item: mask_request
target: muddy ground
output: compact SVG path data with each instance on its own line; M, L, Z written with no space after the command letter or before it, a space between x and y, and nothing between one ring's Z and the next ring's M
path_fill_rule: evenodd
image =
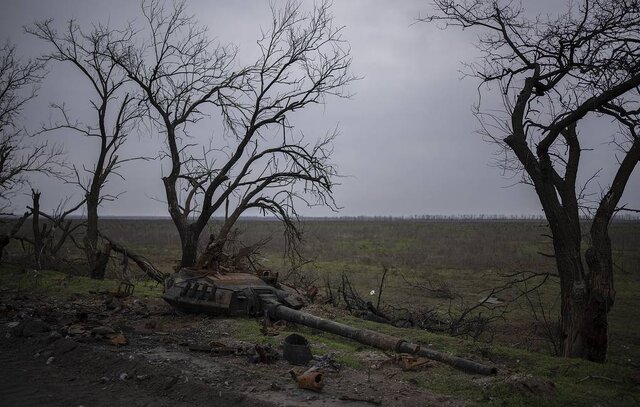
M322 362L312 361L323 374L325 385L321 392L299 389L290 372L293 367L298 374L308 367L294 367L281 358L269 363L253 363L258 359L252 343L241 342L228 333L229 320L191 315L179 315L160 299L116 298L107 293L79 295L67 300L6 291L0 293L0 399L5 406L232 406L370 406L374 405L395 406L453 406L466 405L464 401L432 393L412 383L397 378L400 368L392 363L365 372L338 365L325 356ZM388 358L384 354L372 351L371 360ZM282 352L276 347L273 354Z

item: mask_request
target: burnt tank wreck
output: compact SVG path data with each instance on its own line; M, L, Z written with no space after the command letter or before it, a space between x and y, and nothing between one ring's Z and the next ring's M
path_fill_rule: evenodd
M185 268L167 277L164 282L165 290L163 297L168 303L181 312L194 313L202 313L218 316L234 317L243 316L253 317L265 315L273 321L282 320L299 324L344 337L381 350L408 354L428 358L451 366L467 373L489 375L498 373L495 367L444 353L389 335L362 328L357 328L315 316L301 310L303 303L294 290L278 282L278 276L266 271L259 271L255 273L241 272L227 272L205 268Z

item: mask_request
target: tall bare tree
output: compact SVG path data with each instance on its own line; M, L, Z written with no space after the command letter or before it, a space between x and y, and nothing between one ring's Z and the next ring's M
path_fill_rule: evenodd
M87 213L86 234L83 242L91 278L103 279L109 254L100 244L98 236L98 207L106 200L115 200L117 196L107 194L102 190L112 175L123 177L117 172L125 162L139 158L133 157L125 158L122 154L122 147L131 131L135 128L141 112L132 94L127 92L127 78L108 55L107 51L110 44L118 41L117 32L101 25L95 26L88 32L83 32L77 22L70 20L62 33L58 33L51 20L38 22L27 28L27 32L44 41L51 47L51 51L43 56L41 60L61 62L71 66L77 73L91 88L91 96L89 102L95 116L89 124L70 119L63 103L51 106L60 114L61 120L45 128L45 131L69 131L84 137L97 139L97 160L88 167L83 164L83 171L73 166L76 182L84 192Z
M0 211L6 210L10 205L10 199L26 181L26 175L31 172L56 173L55 160L61 158L62 153L61 149L57 147L50 148L46 143L37 143L29 140L23 129L24 125L21 121L21 115L25 105L37 95L38 86L45 73L43 63L36 60L22 60L17 56L15 47L7 43L0 45Z
M349 73L350 61L348 48L341 37L341 29L333 27L328 3L322 3L306 14L298 3L287 3L280 9L273 8L271 25L258 41L260 56L256 63L243 67L236 63L236 51L233 47L213 44L207 37L207 31L187 12L184 0L168 6L158 0L143 3L143 13L148 25L145 39L136 34L112 47L112 56L142 90L153 118L165 137L167 149L162 157L171 164L163 180L169 213L178 230L182 245L181 266L194 266L197 261L197 246L201 233L214 213L225 214L225 221L210 242L199 263L203 266L215 261L227 242L230 233L241 214L252 208L274 215L283 221L292 237L299 237L295 206L300 198L310 204L334 205L331 192L336 171L330 160L333 134L314 143L305 142L303 136L294 134L289 119L294 112L324 101L328 95L345 96L345 86L355 78ZM227 131L223 138L213 139L204 147L194 142L190 135L198 121L217 112Z
M640 53L640 3L636 1L584 0L577 6L574 2L568 3L566 11L558 16L527 17L518 3L480 0L434 0L437 12L423 20L441 22L448 26L479 29L482 33L477 44L482 57L480 62L467 65L469 72L484 84L495 84L494 89L500 89L504 110L500 112L485 110L478 106L477 115L482 125L482 132L503 149L506 155L503 165L510 170L522 171L524 181L535 188L552 232L555 261L561 282L561 327L563 355L601 361L606 360L608 315L614 301L612 250L608 227L620 204L620 200L640 157L639 117ZM591 206L585 189L578 177L585 140L582 130L586 118L595 120L616 121L620 130L615 139L618 161L609 163L618 166L613 179ZM584 247L580 213L591 215ZM599 134L604 145L607 134Z

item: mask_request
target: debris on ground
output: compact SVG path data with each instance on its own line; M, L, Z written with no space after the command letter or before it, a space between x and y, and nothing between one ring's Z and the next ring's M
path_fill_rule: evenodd
M428 358L413 356L415 355L403 354L399 354L397 355L390 355L389 359L381 364L393 364L398 366L401 370L406 371L415 371L425 368L434 366Z
M270 345L272 344L261 345L256 343L248 352L249 361L254 364L259 363L272 363L280 358L279 352Z
M297 383L299 388L310 390L317 392L321 391L325 384L323 380L323 374L314 368L311 368L300 374L298 374L292 369L290 372L290 374Z
M78 294L62 299L42 296L25 297L0 293L0 365L7 366L0 381L16 390L9 399L2 400L9 405L18 405L33 393L33 388L27 385L31 377L40 377L46 382L47 394L42 396L44 406L56 403L47 397L64 398L68 405L108 405L135 398L149 405L203 406L208 405L235 405L241 398L243 405L255 406L290 405L306 405L317 407L346 404L338 398L344 394L357 398L362 383L368 383L366 397L394 405L401 404L406 407L429 405L465 405L452 398L443 404L429 390L412 386L405 380L389 380L384 372L362 372L336 363L336 356L330 353L314 357L295 375L301 380L292 381L289 372L291 366L282 356L282 350L273 345L243 342L233 336L230 322L222 318L206 318L194 315L177 316L162 299L116 298L110 293ZM281 323L275 323L282 338L291 333L291 327ZM369 403L364 397L352 405ZM370 351L383 358L383 353Z
M293 333L289 335L284 339L283 346L283 358L293 365L305 365L314 358L313 357L307 339L301 335Z
M323 371L337 372L341 370L341 366L335 359L335 355L331 353L320 356L313 356L313 363L312 367L318 370Z

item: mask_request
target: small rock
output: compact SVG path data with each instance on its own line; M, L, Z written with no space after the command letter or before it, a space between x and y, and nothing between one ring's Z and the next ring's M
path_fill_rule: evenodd
M73 324L68 327L67 332L68 335L81 335L85 333L86 331L85 327L82 325L77 324Z
M12 321L14 322L10 322L5 325L9 328L13 328L19 325L21 323L18 321Z
M48 358L46 362L46 365L49 365L56 359L52 356Z
M12 334L19 337L31 337L38 334L50 331L50 326L40 320L34 319L29 319L23 321L17 325L12 329Z
M59 332L55 331L52 331L46 341L48 345L62 338L62 336Z
M54 354L58 356L72 351L78 347L78 343L71 339L63 338L51 344L48 348Z
M119 334L110 339L110 343L116 346L127 345L128 343L128 341L126 337L122 334Z
M119 375L119 379L122 381L126 380L128 378L128 374L125 372L124 372Z
M149 375L137 375L136 378L137 380L141 381L145 380L149 378Z
M167 382L165 386L165 390L168 390L174 386L178 381L179 380L177 376L173 376L175 377L171 377Z
M99 326L94 328L90 331L94 334L102 335L115 334L115 330L113 328L105 326Z

